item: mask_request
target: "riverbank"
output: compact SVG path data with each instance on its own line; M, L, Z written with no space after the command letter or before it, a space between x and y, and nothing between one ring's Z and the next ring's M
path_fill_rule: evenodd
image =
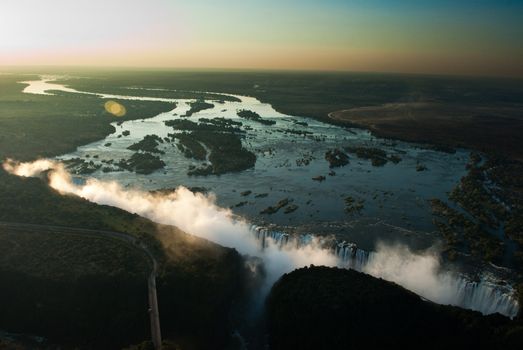
M396 103L348 109L329 113L329 118L338 123L342 123L348 126L363 128L369 130L378 137L435 145L441 149L469 148L483 152L506 156L519 161L523 161L523 141L520 134L523 129L523 104L513 104L506 106L485 106L477 105L432 103Z

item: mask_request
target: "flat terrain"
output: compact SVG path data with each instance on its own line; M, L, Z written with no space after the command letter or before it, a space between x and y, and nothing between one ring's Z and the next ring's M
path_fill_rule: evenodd
M329 114L332 120L371 130L375 134L381 137L405 140L414 142L427 143L450 147L462 147L476 149L484 152L502 154L518 160L523 160L523 142L521 138L521 130L523 130L523 105L497 106L483 105L451 104L432 102L411 102L409 103L392 103L376 106L359 107L333 112Z
M25 85L17 82L37 78L36 76L16 75L0 75L0 160L9 157L24 160L34 159L40 157L48 157L72 150L77 146L97 140L114 131L110 123L120 121L149 117L173 108L172 104L160 102L128 101L124 103L128 113L122 117L115 117L105 111L104 106L105 100L93 96L68 94L46 95L35 95L21 93Z
M147 279L150 269L148 258L140 251L109 236L84 231L53 228L43 230L41 227L8 225L0 223L0 248L3 253L0 259L0 274L2 281L0 312L0 329L39 335L68 344L89 345L96 341L88 336L78 339L83 334L96 334L101 348L127 342L138 342L147 336Z
M61 81L80 90L94 91L103 85L102 91L108 93L122 93L122 86L133 86L151 89L224 92L253 96L263 102L269 103L277 110L288 115L312 117L328 122L367 128L380 136L425 143L435 143L449 147L465 147L507 154L521 160L523 156L523 143L518 133L523 124L523 84L521 80L506 79L364 73L275 72L267 71L256 72L226 71L219 72L163 71L138 72L134 71L112 71L100 72L88 70L70 73L74 75L89 74L90 79L77 78ZM147 93L153 96L163 96L179 92L157 91L151 90ZM145 93L138 90L134 93Z
M386 137L394 137L410 141L439 143L450 146L486 147L501 153L507 152L521 159L523 152L522 142L515 132L521 128L523 92L523 84L521 80L412 75L357 73L246 71L186 71L78 70L57 69L55 73L72 75L61 82L79 90L132 95L148 95L154 97L197 98L203 96L193 91L206 91L254 96L261 101L269 103L277 110L288 115L312 117L328 122L349 125L358 124ZM16 76L2 75L0 79L0 103L4 103L0 117L6 116L8 108L35 108L41 101L50 96L20 96L21 89L12 83L17 80L29 80L35 76L20 75ZM54 114L64 109L62 101L56 98ZM235 98L215 94L214 99L231 100ZM24 117L36 118L27 109ZM148 108L146 114L152 117L154 110ZM85 108L78 108L76 113L85 113ZM88 132L88 128L78 134L78 138ZM42 111L49 111L49 107L40 105ZM59 133L66 132L61 127L54 130ZM87 97L73 97L79 102ZM32 102L21 107L19 102ZM161 104L152 103L162 109Z

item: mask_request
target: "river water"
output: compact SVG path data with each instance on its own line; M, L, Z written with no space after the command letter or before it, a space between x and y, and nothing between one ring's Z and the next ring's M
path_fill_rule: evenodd
M433 224L429 198L447 199L447 194L466 173L465 167L470 152L460 149L452 154L435 151L416 144L377 138L363 130L342 128L307 118L290 116L275 111L270 105L248 96L229 95L238 98L240 102L208 100L214 107L194 114L188 119L195 122L202 118L210 119L220 117L242 122L246 134L242 145L257 155L255 167L241 172L206 176L188 176L187 172L190 165L200 166L206 162L186 158L173 142L163 142L158 148L165 153L160 156L167 166L147 176L126 171L104 172L100 170L88 175L77 175L77 182L93 177L103 180L113 180L126 187L152 190L175 188L179 186L204 188L214 195L219 206L230 207L233 212L259 227L267 227L276 232L335 236L339 240L354 242L363 249L371 252L379 241L402 243L415 250L433 246L440 240ZM156 135L163 138L176 130L165 125L165 121L181 118L195 100L148 97L149 90L133 87L133 95L140 89L143 97L81 92L53 82L54 77L43 77L40 81L28 81L24 93L51 94L55 91L96 95L104 99L117 99L125 106L125 101L137 100L173 102L172 110L147 119L112 123L116 131L102 140L80 147L74 152L60 156L59 160L78 158L104 166L111 160L129 159L134 152L126 148L149 135ZM370 160L360 159L349 152L350 162L347 166L330 169L325 154L329 149L348 147L375 147L386 151L387 155L402 158L398 163L389 162L382 166L373 166ZM282 210L270 215L260 213L264 209L283 199L287 199L299 208L289 214ZM275 121L275 125L265 125L237 117L237 111L242 109L254 111L264 119ZM360 211L349 213L345 210L345 199L348 195L364 205ZM312 177L325 176L325 181L314 181ZM426 166L426 171L416 171L419 164ZM293 133L288 130L306 131L307 135Z
M225 207L233 207L233 211L259 225L273 225L292 232L323 234L334 234L355 242L367 249L372 249L376 240L400 241L414 248L425 248L433 245L437 239L428 200L432 198L446 199L446 195L466 172L465 165L468 159L468 152L460 149L454 154L441 153L414 144L375 138L367 130L347 129L327 124L308 118L287 116L276 111L269 105L250 97L234 95L242 102L210 101L215 107L194 114L189 120L194 121L204 118L222 117L242 122L247 132L243 145L257 155L255 168L244 171L216 176L187 176L189 165L199 165L203 163L185 157L173 143L164 143L158 148L166 153L160 156L166 164L165 168L147 176L125 171L104 173L100 170L88 175L107 180L116 180L122 184L151 190L181 186L203 187L216 195L218 205ZM160 101L177 103L175 109L152 118L113 124L117 131L104 139L78 148L76 152L58 157L62 159L79 158L99 164L106 160L128 159L134 152L126 148L149 134L165 137L175 129L165 126L164 121L180 118L190 108L188 104L191 100L146 97L148 91L144 89L142 97L104 94L96 94L107 99ZM380 167L373 166L369 160L359 159L349 152L350 164L344 167L330 169L325 157L326 150L345 147L376 147L403 159L397 164L390 162ZM49 94L54 90L80 93L62 85L51 83L52 78L47 77L42 81L31 82L24 92ZM287 215L283 210L271 215L261 215L261 211L283 199L289 199L299 209ZM239 118L236 113L239 109L247 109L258 113L262 118L276 121L274 125L265 125ZM364 204L360 212L346 213L344 200L348 195ZM284 132L288 129L312 133L305 136ZM311 178L324 175L327 179L319 183ZM427 171L416 171L417 164L426 165ZM129 136L121 135L123 131L129 131ZM306 165L299 161L305 159L310 163ZM331 169L336 173L329 177ZM244 197L246 191L253 192Z

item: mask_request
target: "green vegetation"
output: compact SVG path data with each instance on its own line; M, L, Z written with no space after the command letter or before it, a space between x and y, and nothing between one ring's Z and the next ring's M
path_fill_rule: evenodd
M194 193L198 193L205 194L209 192L209 189L205 188L206 187L193 186L192 187L188 187L188 191L189 190Z
M306 127L309 125L307 122L296 120L293 119L292 121L297 125L303 126Z
M308 166L315 157L310 153L305 153L301 158L297 159L296 160L296 165L299 166Z
M348 164L349 163L349 159L348 155L338 149L334 149L332 150L328 150L325 154L325 158L329 163L329 167L331 168L338 167L342 167Z
M293 199L285 198L276 203L275 205L267 207L260 212L260 214L272 214L276 213L281 209L285 207L291 203ZM295 210L295 209L291 211L291 212Z
M95 236L84 236L80 234L61 232L59 228L51 229L47 232L43 232L38 228L23 227L16 231L9 227L0 226L0 246L3 253L0 259L0 265L2 269L30 276L52 280L60 280L68 276L74 275L78 278L100 274L110 277L135 277L145 280L150 272L151 268L148 257L131 245L121 244L121 242L111 237ZM71 262L64 265L64 261ZM71 259L76 255L77 259Z
M230 134L201 131L197 131L190 134L194 139L206 145L210 150L209 160L212 164L211 173L215 175L224 174L224 173L241 171L254 167L256 160L256 156L251 152L243 148L241 140L239 136L235 134Z
M77 78L55 81L58 83L68 85L72 84L80 90L89 92L139 97L144 96L159 98L174 99L191 99L199 101L204 100L212 100L217 103L223 103L224 101L237 102L242 101L234 96L194 91L179 91L166 89L161 87L150 89L139 87L132 87L133 82L126 79L130 76L125 77L126 82L121 85L116 82L114 74L111 74L111 79L109 84L100 84L100 80L93 82L91 79ZM93 72L95 75L100 72ZM154 76L156 72L151 72Z
M114 127L110 125L116 118L104 110L104 100L93 96L61 93L54 95L34 95L21 93L24 85L16 83L24 80L37 79L37 76L13 75L0 75L0 160L10 157L19 160L31 160L41 157L49 157L73 151L79 146L102 139L107 135L115 131ZM117 100L120 104L124 105L127 111L126 115L117 119L121 121L151 117L174 108L172 104L163 102L131 101Z
M238 110L237 115L241 118L259 123L265 125L272 125L276 124L276 122L272 120L263 119L259 114L253 111L247 110Z
M149 321L147 311L146 281L138 272L143 270L143 257L132 257L136 252L117 242L88 241L79 237L65 237L59 241L46 236L44 243L36 238L33 245L24 234L13 238L13 232L7 232L9 240L2 240L2 245L9 245L10 254L2 254L0 272L2 280L0 311L0 328L17 333L37 334L65 347L114 349L149 338ZM161 265L161 274L157 282L164 337L182 339L186 347L225 347L231 333L228 316L233 304L239 299L242 289L243 262L236 252L196 238L170 227L161 227L147 220L115 208L96 205L72 196L61 196L37 178L21 178L9 175L0 169L0 221L76 227L123 232L137 237L153 249ZM104 100L91 96L67 94L48 96L21 94L23 86L15 82L37 77L0 75L0 159L10 157L21 160L31 160L41 157L50 157L73 151L76 147L101 139L115 130L110 124L115 118L104 111ZM127 114L120 121L150 117L174 108L170 103L117 100L127 108ZM130 162L123 165L137 171L149 172L161 165L157 158L147 153L136 153ZM176 252L163 249L157 238L176 240ZM83 171L92 171L89 160ZM17 254L26 250L33 252L26 256ZM12 250L19 243L23 250Z
M179 147L186 157L201 160L207 160L207 151L203 145L205 145L210 151L208 159L212 164L197 168L193 166L187 174L197 176L215 175L246 170L254 166L256 161L255 154L243 148L241 139L243 132L239 127L243 124L224 118L208 119L202 118L199 123L186 120L177 120L166 121L165 124L179 130L186 130L191 132L169 134L170 138L179 140Z
M80 158L71 158L73 159L68 159L63 162L71 173L78 174L90 174L98 170L103 166L99 164L95 164L94 161L86 161Z
M506 239L509 239L517 243L517 249L514 253L514 267L521 269L523 265L523 163L515 160L504 157L500 157L490 156L481 167L484 171L484 175L483 188L488 189L487 193L490 195L491 199L485 202L485 209L491 213L485 215L497 217L492 221L501 223L495 230L502 228Z
M371 160L372 165L377 167L385 165L389 161L390 161L396 164L400 162L401 158L396 155L387 156L387 153L383 150L378 148L368 147L344 147L345 151L356 154L357 157L363 159Z
M358 213L359 213L363 210L364 206L364 200L362 199L356 199L350 196L346 196L344 199L345 207L345 212L349 214Z
M15 332L41 335L56 343L84 348L112 349L149 338L149 323L147 309L146 281L143 277L144 271L149 271L148 261L144 259L143 254L118 241L59 235L53 236L40 232L23 233L8 231L0 234L0 246L4 253L0 259L0 272L3 282L0 291L0 328ZM230 335L228 315L241 296L244 284L243 261L237 252L184 233L172 227L158 225L148 220L113 207L97 205L76 197L59 195L38 178L22 178L9 175L0 169L0 197L10 199L0 201L0 221L16 222L74 227L122 232L136 237L151 247L160 265L160 274L157 283L164 337L184 340L188 345L202 347L224 347Z
M278 129L275 131L285 134L301 135L305 137L305 136L314 134L312 133L314 132L306 131L307 130L291 129L288 128L284 129Z
M396 101L416 89L426 89L431 87L417 83L419 78L388 75L353 73L253 72L243 72L223 71L219 72L159 71L140 72L136 71L106 71L102 72L92 71L86 72L77 72L83 75L88 74L91 79L78 78L64 81L72 87L89 91L99 91L103 81L103 93L122 93L118 88L124 86L134 86L139 85L148 88L159 88L190 91L206 90L253 96L264 102L270 103L278 110L289 115L308 116L327 120L329 112L354 106L374 105L391 101ZM170 92L160 92L137 90L135 94L167 97ZM229 100L227 95L220 99Z
M233 208L237 208L242 207L247 204L248 204L248 201L243 201L239 202L236 204L230 207Z
M150 174L157 170L165 167L165 163L157 156L147 153L136 152L127 160L122 160L117 163L118 166L129 171L133 171L139 174Z
M91 348L95 343L99 343L101 348L147 338L147 286L146 279L150 269L149 260L144 254L134 248L110 238L85 237L66 233L17 231L0 227L0 249L4 252L0 258L0 277L2 281L0 292L0 328L44 335L66 344L82 345ZM97 334L94 339L86 334Z
M289 214L295 211L299 208L298 206L294 204L291 204L287 206L284 211L284 214Z
M189 103L190 107L190 108L183 117L190 117L194 114L204 110L209 109L214 107L214 105L206 102L202 100L200 100L193 102Z
M498 264L502 263L501 259L503 252L502 242L497 238L488 232L479 224L469 219L464 215L456 210L451 208L439 199L431 199L433 214L446 221L434 221L441 234L445 239L447 245L446 249L449 258L453 259L456 255L458 251L464 251L471 254L480 259Z
M203 161L207 159L207 151L198 140L197 140L189 133L179 133L177 134L169 134L173 139L177 139L179 142L178 144L181 151L184 153L185 157Z
M488 166L483 167L479 166L481 159L477 159L477 155L473 155L468 165L469 171L467 175L461 179L460 184L454 188L449 197L451 199L462 207L468 212L477 220L488 227L495 228L501 223L499 221L505 218L507 214L504 206L500 202L496 201L493 195L487 191L483 183L487 180L484 173Z
M463 96L461 99L449 101L430 101L396 102L379 105L351 108L338 111L331 114L332 120L352 126L369 129L378 136L385 138L398 139L425 144L424 148L449 153L455 153L456 148L471 148L487 153L492 153L498 155L508 155L514 159L523 160L523 144L516 130L520 130L523 126L521 96L519 102L510 99L523 92L520 88L512 87L510 91L506 91L508 100L501 96L488 96L487 88L483 91L474 91L478 88L464 84L460 89L464 93L467 88L471 94L477 94L472 98ZM510 83L498 82L500 90L509 89ZM497 84L491 80L491 92ZM483 101L475 98L482 95L486 98Z
M90 79L77 78L66 81L71 87L89 91L100 91L101 85L105 93L121 93L121 86L141 86L147 88L193 91L206 90L253 96L263 102L270 103L277 110L288 115L311 117L339 125L364 127L383 137L439 145L444 148L465 147L506 155L523 161L523 145L519 131L523 126L521 115L523 88L520 81L512 79L463 78L455 77L387 74L304 72L238 72L226 71L204 72L176 71L91 71L71 72L84 76L89 75ZM172 92L160 92L136 90L136 94L154 96L172 96ZM228 95L218 99L228 100Z
M355 153L358 158L365 159L370 159L373 166L381 166L387 163L387 155L385 151L377 148L359 147L345 147L346 152Z
M403 159L397 155L392 154L394 155L389 156L388 160L389 160L395 164L397 164Z
M479 256L483 256L489 261L496 261L500 264L506 265L520 271L523 265L523 179L523 166L521 162L501 157L491 156L484 160L478 153L471 153L470 160L467 165L468 173L450 193L449 198L467 213L468 217L450 209L446 209L441 203L433 202L433 208L436 214L445 216L452 219L448 228L441 223L437 223L451 250L457 250L464 245L470 245L472 250ZM462 231L466 234L464 244L456 238L456 231ZM514 247L502 250L508 244ZM503 262L499 259L503 253Z
M523 335L523 325L521 319L513 321L499 315L483 316L479 313L450 306L439 305L425 301L415 294L395 284L353 270L312 266L308 268L302 268L285 275L273 286L267 301L267 317L269 336L269 347L274 350L285 349L339 349L358 348L383 349L392 346L402 348L425 348L429 349L462 348L519 349Z
M243 123L234 121L230 119L224 118L212 118L214 119L201 118L198 123L189 120L183 119L177 119L166 121L165 120L165 124L178 130L189 131L208 131L219 132L240 133L244 132L238 127L241 127Z
M512 158L490 158L481 178L472 178L456 195L471 214L504 225L506 235L522 245L522 166L513 159L523 159L520 110L523 92L520 82L388 75L311 73L233 72L106 72L88 72L94 79L77 79L66 82L81 90L124 94L122 86L140 86L151 88L224 91L254 96L287 114L308 116L349 126L355 121L345 119L329 120L328 115L331 111L425 99L440 101L454 109L461 103L468 114L458 115L443 113L444 119L382 120L359 124L381 135L409 140L438 143L445 147L466 146L506 154ZM243 262L236 252L184 234L173 228L159 227L149 221L111 207L100 206L69 196L60 196L36 179L15 178L0 171L0 220L61 225L120 231L134 235L153 247L162 265L158 288L164 335L207 348L224 348L231 330L229 315L243 287ZM286 289L284 302L269 304L269 319L271 327L277 322L283 327L270 328L273 348L326 347L343 337L343 345L363 338L367 347L384 331L400 345L414 337L415 346L435 338L435 346L452 337L453 345L489 346L495 341L507 348L513 339L521 339L521 328L509 328L506 320L497 316L481 319L478 314L453 309L460 321L438 315L403 300L401 296L387 299L389 288L369 282L353 283L343 279L330 283L329 272L323 271L306 283ZM59 281L36 278L37 273L45 272L45 265L22 260L19 267L34 273L25 275L3 270L0 315L7 309L12 317L0 326L6 329L16 323L15 331L36 333L65 342L56 332L72 330L66 337L69 344L83 347L112 348L147 338L148 322L143 302L134 302L143 290L143 279L122 275L117 268L110 279L101 267L115 267L127 260L125 246L106 247L116 253L114 261L100 260L95 251L89 261L90 249L99 249L96 242L86 243L79 260L93 266L81 267L82 271L95 271L78 279L65 267ZM9 157L24 160L57 155L72 151L78 146L100 139L115 130L109 123L117 120L103 110L103 100L91 96L64 94L42 96L22 94L16 81L33 79L27 76L0 75L0 160ZM238 130L219 130L190 130L191 137L211 150L212 165L201 170L202 174L254 167L255 156L243 148ZM444 223L447 235L479 256L497 260L499 241L476 230L482 226L457 216ZM129 111L120 121L152 116L173 108L169 103L117 100ZM501 199L508 208L501 218L489 204L486 211L474 207L471 198L485 199L478 185L494 182L486 193ZM161 165L159 158L146 153L136 156L137 165L123 165L148 171ZM124 89L130 94L172 97L180 92ZM78 257L58 242L55 255L63 258L66 265ZM110 315L119 322L107 324L100 321L100 317L120 308L125 313ZM77 164L86 173L99 166L92 161ZM46 311L51 304L65 309L40 314L41 300ZM302 343L278 346L285 336ZM76 309L86 310L85 316L69 320ZM125 328L132 313L144 316L134 319L135 324ZM307 131L288 129L280 132L310 135ZM460 339L465 322L469 333L466 341ZM441 109L430 106L422 118ZM168 248L165 252L155 238L161 238ZM1 263L12 268L20 259ZM390 312L386 317L375 310ZM452 334L450 338L442 338L440 334ZM314 335L323 343L314 343ZM215 96L225 100L229 96Z
M146 135L142 140L128 147L131 150L147 152L163 154L165 153L157 148L160 144L165 143L163 139L156 135Z
M165 264L158 282L159 299L162 325L162 331L164 338L178 340L183 348L225 348L233 332L235 307L239 306L245 297L248 273L245 269L245 262L236 250L222 247L216 244L184 233L172 227L160 227L156 236L163 242L167 256L167 264Z

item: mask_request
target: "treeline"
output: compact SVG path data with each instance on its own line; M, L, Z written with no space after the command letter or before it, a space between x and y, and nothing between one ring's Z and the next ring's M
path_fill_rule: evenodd
M228 344L232 330L230 315L233 309L243 298L246 274L242 257L235 251L187 234L173 227L158 225L148 220L113 207L97 205L73 196L61 196L40 179L15 177L0 170L0 221L66 226L123 232L137 237L152 247L160 264L160 273L157 283L163 337L177 341L181 338L187 346L209 347L209 343L220 349ZM85 349L112 349L138 343L150 337L147 309L147 285L144 276L120 274L114 275L102 271L78 277L77 268L56 278L50 277L56 269L50 263L47 276L43 278L29 272L37 270L29 255L25 261L18 257L16 262L25 266L23 274L20 267L14 270L12 261L0 260L0 328L12 332L38 335L49 339L50 343ZM100 263L96 247L69 254L61 253L68 245L58 244L41 245L52 255L62 256L64 265L74 265L79 258L89 264ZM119 269L121 262L118 257L104 254L104 263Z
M282 349L322 349L383 348L387 347L425 349L460 348L519 349L523 346L523 323L521 318L513 321L499 314L484 316L476 312L455 307L439 305L423 300L415 294L395 284L352 270L310 266L285 275L274 285L267 302L270 348L275 350Z

